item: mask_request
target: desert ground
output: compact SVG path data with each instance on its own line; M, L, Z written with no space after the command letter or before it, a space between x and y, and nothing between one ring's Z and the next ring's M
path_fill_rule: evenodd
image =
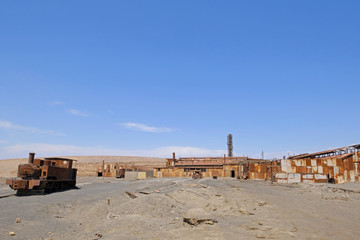
M360 186L359 182L338 185L328 184L279 184L262 181L251 181L228 178L211 179L171 178L139 180L127 180L111 178L79 177L76 189L44 195L26 196L15 196L13 191L6 186L2 177L0 187L0 239L358 239L360 232L359 226L360 218ZM9 232L14 232L16 236L9 236ZM17 217L22 222L16 223Z

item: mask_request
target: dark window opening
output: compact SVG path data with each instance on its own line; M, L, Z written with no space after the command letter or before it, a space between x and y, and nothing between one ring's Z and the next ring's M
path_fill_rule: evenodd
M98 172L98 177L102 177L102 172Z
M231 177L234 178L235 176L235 171L233 169L231 172Z
M52 166L55 166L55 162L52 162Z
M201 172L206 172L206 170L207 169L203 168L202 167Z
M43 171L43 176L46 176L46 171Z

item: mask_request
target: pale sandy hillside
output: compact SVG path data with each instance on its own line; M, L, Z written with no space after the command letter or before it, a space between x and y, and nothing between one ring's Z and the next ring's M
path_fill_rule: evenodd
M124 156L65 156L68 158L76 160L75 167L78 168L78 175L83 176L87 175L88 176L95 175L97 169L101 166L103 161L106 163L111 163L132 164L137 167L142 168L146 170L150 170L156 167L161 167L165 166L166 159L162 158L146 157ZM17 175L17 168L20 163L25 163L29 160L26 157L21 159L10 159L0 160L0 177L11 177Z

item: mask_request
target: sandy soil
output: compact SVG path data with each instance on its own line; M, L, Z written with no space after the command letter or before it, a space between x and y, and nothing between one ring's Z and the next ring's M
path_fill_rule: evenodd
M102 161L105 161L105 163L112 163L133 164L137 167L141 166L145 170L151 170L155 167L164 167L167 159L161 158L145 157L123 156L65 156L68 158L73 159L78 161L74 165L78 170L78 176L95 176L98 168L102 166ZM8 159L0 160L0 177L15 177L17 174L17 169L19 164L23 163L27 163L28 159L26 157L21 159Z
M273 184L261 181L245 181L228 178L196 180L185 178L137 180L133 181L87 177L78 180L79 189L39 196L17 197L4 185L0 185L0 231L0 239L358 239L360 232L358 225L360 218L359 210L360 204L360 183L351 183L339 185L323 184ZM126 191L137 195L133 200ZM22 223L15 223L15 218L20 218ZM15 236L9 236L9 232L15 232Z

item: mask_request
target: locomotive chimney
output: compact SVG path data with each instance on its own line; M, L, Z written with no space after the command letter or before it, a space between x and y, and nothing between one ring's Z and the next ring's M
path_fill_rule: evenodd
M29 156L28 163L32 164L34 161L34 159L35 153L29 153Z

